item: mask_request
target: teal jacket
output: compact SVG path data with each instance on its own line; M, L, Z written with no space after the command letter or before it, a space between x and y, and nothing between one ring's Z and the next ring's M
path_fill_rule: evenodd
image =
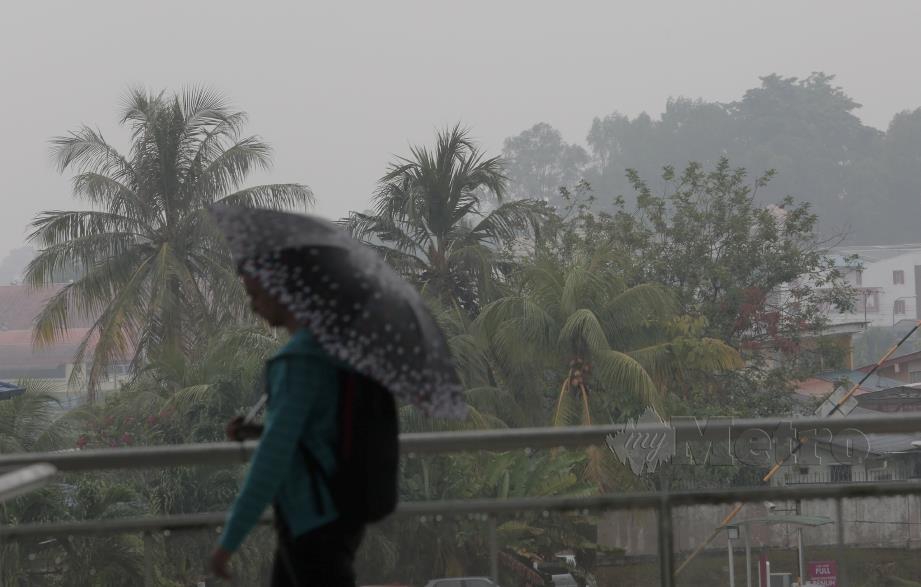
M269 504L275 502L294 537L334 520L339 516L324 482L318 483L325 512L323 516L316 511L314 495L299 444L309 447L328 477L334 473L339 381L339 365L321 349L308 331L302 329L267 363L267 379L269 398L262 436L241 490L230 512L220 543L222 547L231 552L237 550Z

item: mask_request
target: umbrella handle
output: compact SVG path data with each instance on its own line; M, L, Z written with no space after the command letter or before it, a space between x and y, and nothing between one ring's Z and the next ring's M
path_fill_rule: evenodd
M243 424L246 425L251 424L258 413L265 405L268 398L267 394L263 394L260 398L258 402L251 408L243 420Z

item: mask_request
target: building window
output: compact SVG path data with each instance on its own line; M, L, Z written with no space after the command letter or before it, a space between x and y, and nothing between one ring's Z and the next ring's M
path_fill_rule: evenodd
M857 300L857 312L875 313L879 312L879 292L870 288L860 290L860 294Z
M921 371L910 371L909 374L910 382L913 383L921 383Z
M903 285L905 282L904 270L894 270L893 273L893 285Z
M857 286L862 286L862 270L858 270L856 271L855 284Z
M897 315L904 315L906 312L906 307L905 300L896 300L894 303L894 307L893 312Z

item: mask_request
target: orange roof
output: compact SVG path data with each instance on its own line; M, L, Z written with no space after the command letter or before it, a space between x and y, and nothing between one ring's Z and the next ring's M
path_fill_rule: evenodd
M54 368L73 362L73 358L80 344L89 331L88 327L68 330L55 345L35 350L32 345L32 330L16 330L0 331L0 368L4 367L17 369L34 368ZM88 351L92 351L94 341L91 341Z
M82 317L75 317L69 321L69 329L59 336L54 344L40 349L33 348L33 328L35 320L49 299L62 290L66 284L57 284L44 288L36 289L26 285L16 285L0 286L0 369L53 369L72 362L77 349L90 330L93 321ZM91 353L96 342L95 337L90 343L87 353Z
M0 286L0 331L17 330L28 330L32 328L35 320L49 299L62 290L65 284L55 284L48 287L37 289L27 285L8 285ZM70 323L71 327L87 327L91 325L91 321L74 316Z

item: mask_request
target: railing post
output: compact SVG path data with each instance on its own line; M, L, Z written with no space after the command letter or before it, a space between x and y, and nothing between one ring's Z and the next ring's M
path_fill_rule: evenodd
M488 517L488 535L489 545L490 567L490 574L493 581L498 583L498 551L497 528L497 521L495 515L490 514Z
M143 552L144 574L144 587L153 587L153 540L150 532L143 532Z
M666 493L662 498L659 505L657 514L658 522L658 550L660 566L660 583L661 587L673 587L674 581L674 564L672 514L672 509L669 494Z
M839 497L835 501L836 512L837 534L837 548L838 570L838 583L839 587L848 587L847 576L845 568L847 559L845 547L844 519L843 514L843 499Z
M744 528L745 548L746 572L746 587L752 587L751 557L751 549L750 538L751 526L747 524Z

